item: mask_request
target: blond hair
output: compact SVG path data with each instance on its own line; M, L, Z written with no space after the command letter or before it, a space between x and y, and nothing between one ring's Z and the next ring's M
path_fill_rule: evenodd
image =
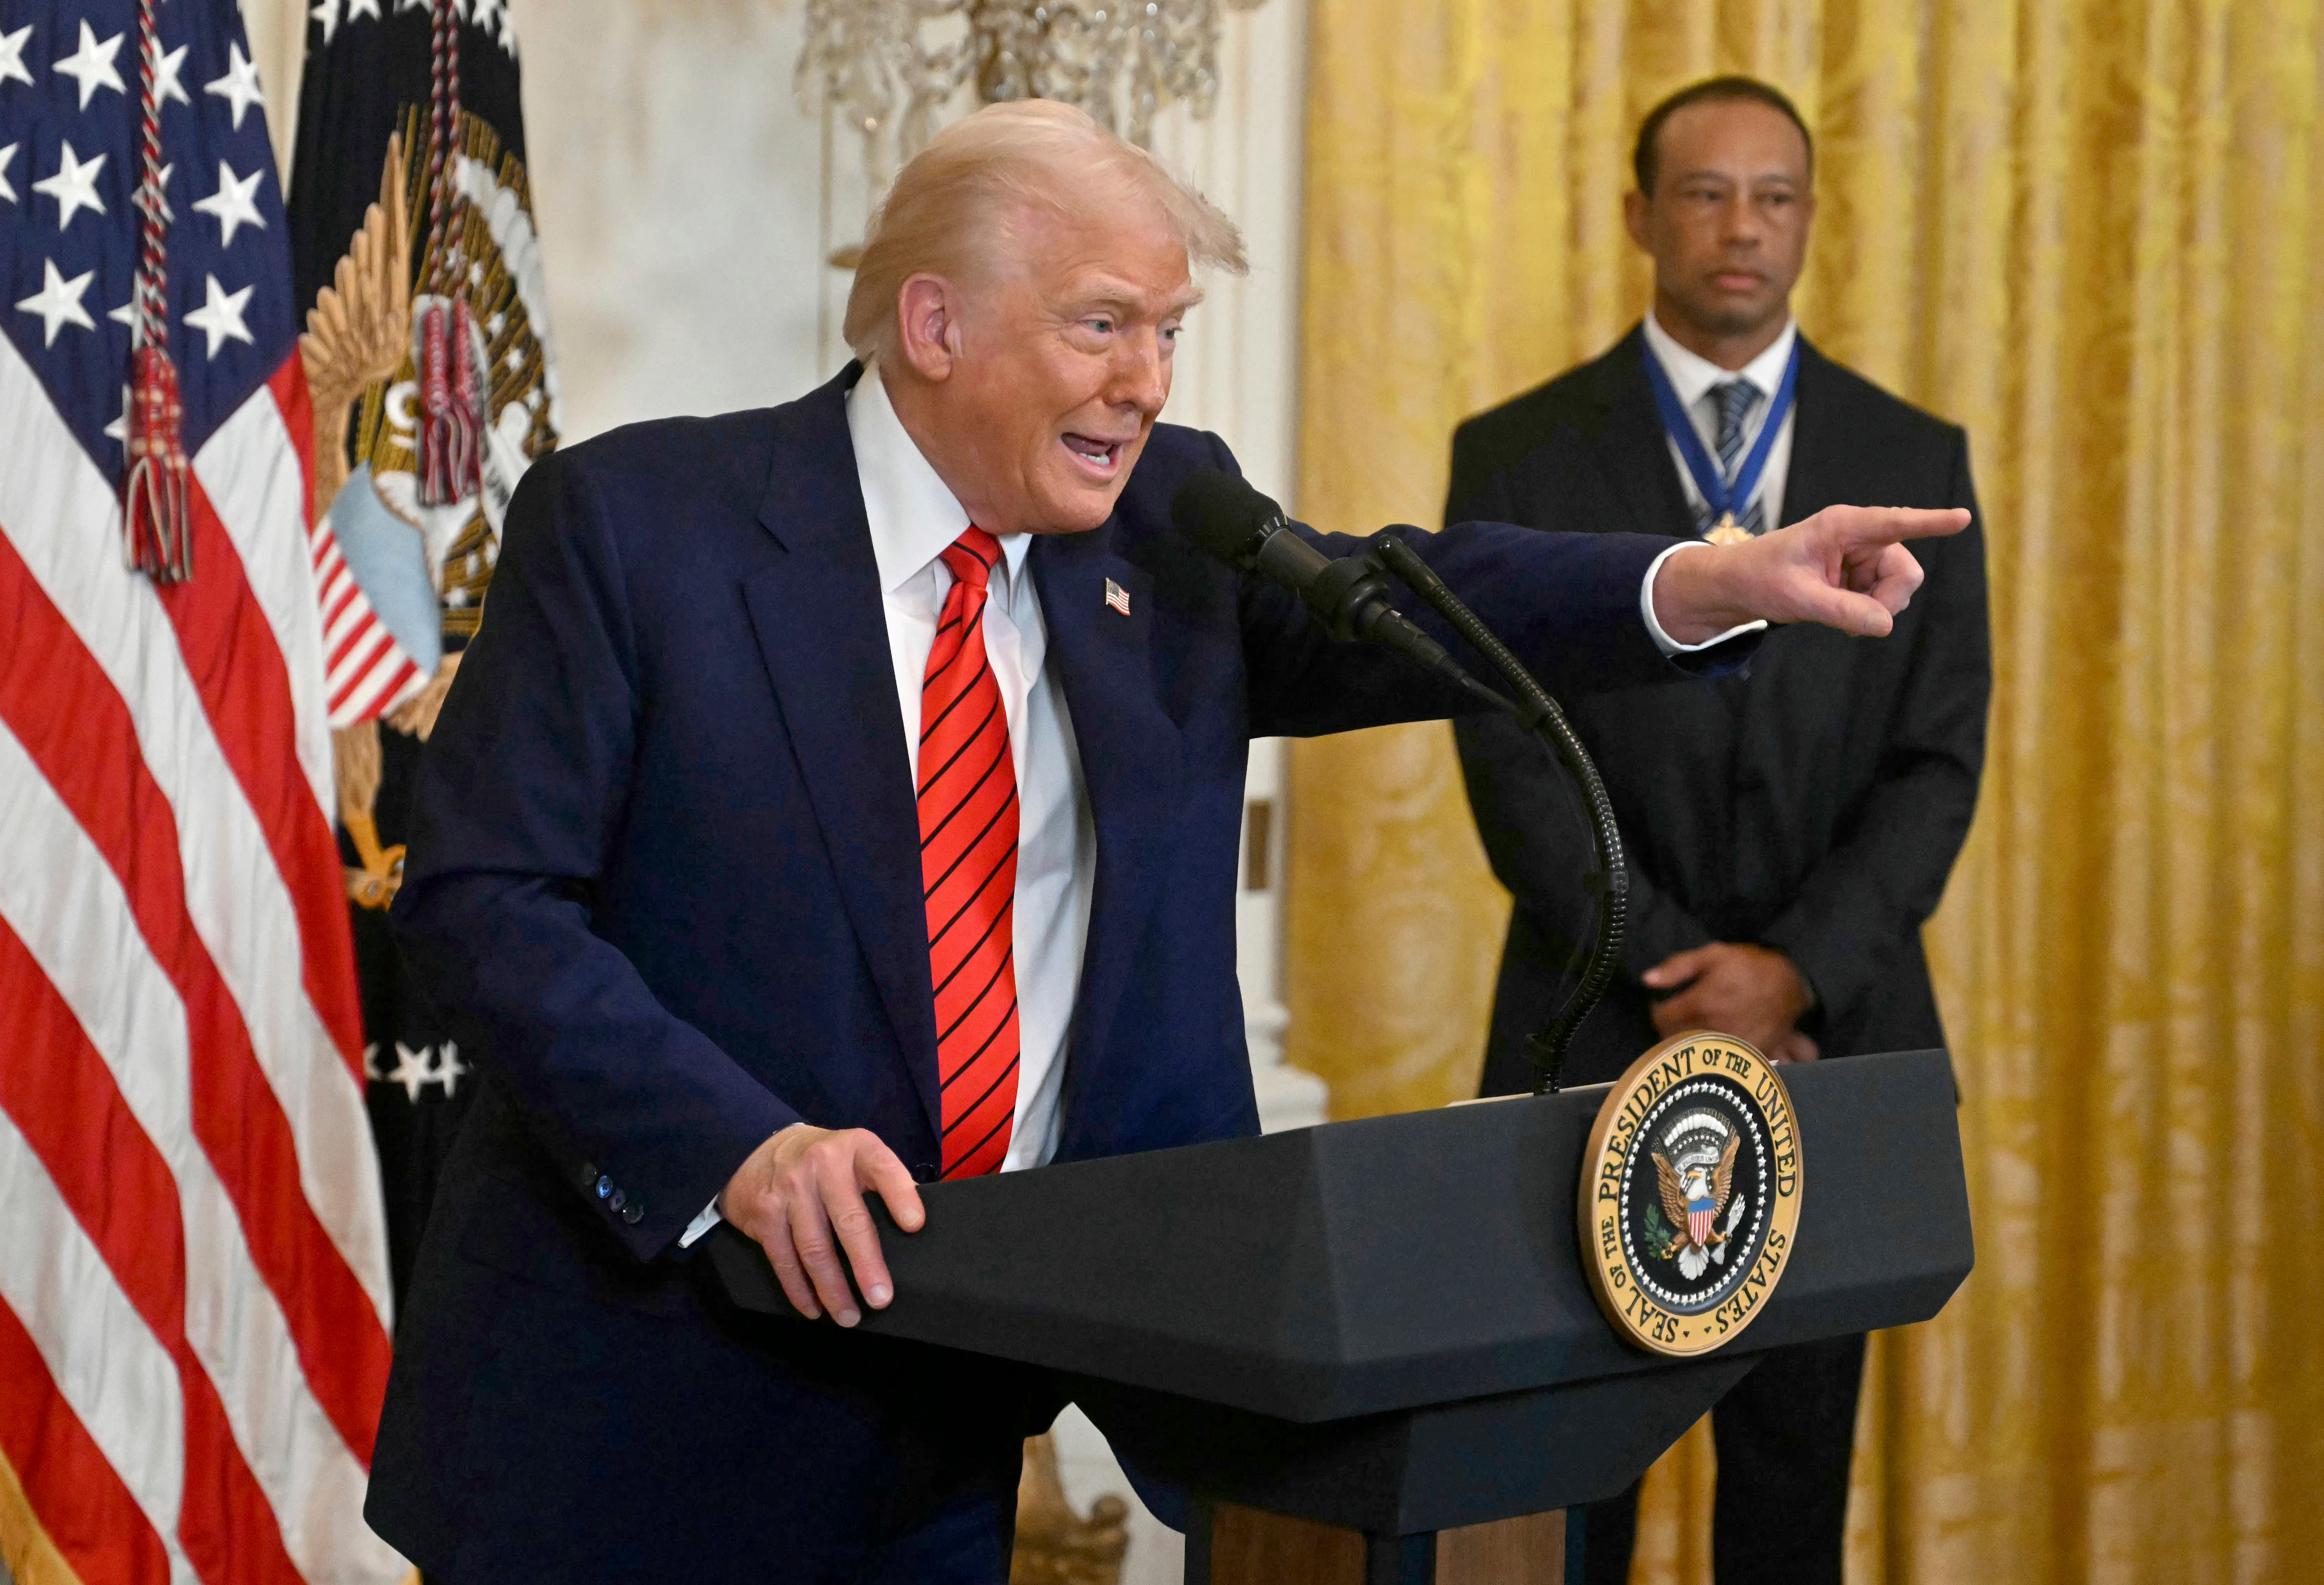
M1227 216L1149 153L1111 134L1083 110L1057 102L1035 99L990 105L946 128L903 168L872 220L849 297L842 331L847 343L867 364L892 348L898 338L898 298L907 279L924 272L960 280L1000 263L1011 218L1027 207L1071 220L1109 199L1142 198L1155 204L1186 251L1190 267L1208 265L1240 275L1247 268L1240 234Z

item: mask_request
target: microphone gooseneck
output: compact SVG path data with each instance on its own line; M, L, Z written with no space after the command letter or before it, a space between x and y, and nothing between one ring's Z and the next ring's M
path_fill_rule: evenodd
M1565 1051L1573 1033L1601 998L1618 966L1627 917L1628 878L1619 833L1602 778L1560 708L1517 657L1393 531L1363 555L1329 557L1297 533L1281 506L1234 474L1206 468L1197 472L1173 498L1173 524L1212 556L1239 570L1266 578L1297 596L1333 639L1372 642L1394 649L1450 684L1509 715L1539 736L1585 796L1600 868L1589 880L1597 899L1596 939L1579 986L1545 1027L1526 1038L1526 1052L1536 1073L1536 1093L1557 1090ZM1386 573L1391 570L1431 605L1450 626L1494 665L1518 696L1513 700L1477 680L1390 604Z
M1618 826L1600 772L1558 704L1516 656L1397 534L1391 531L1377 541L1377 553L1465 640L1492 663L1516 692L1524 708L1510 707L1510 713L1542 738L1582 792L1591 827L1599 868L1588 882L1597 899L1595 939L1580 984L1546 1025L1527 1036L1524 1047L1536 1074L1536 1093L1551 1093L1558 1089L1564 1054L1576 1030L1600 1001L1618 968L1627 923L1628 873Z

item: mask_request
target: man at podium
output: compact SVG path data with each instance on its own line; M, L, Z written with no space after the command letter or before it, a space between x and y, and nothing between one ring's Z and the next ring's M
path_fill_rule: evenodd
M867 244L845 323L860 363L787 406L620 430L537 464L512 502L491 608L426 753L396 927L486 1083L445 1176L401 1323L366 1515L434 1580L666 1579L996 1582L1006 1579L1019 1441L1059 1407L1037 1373L849 1329L894 1297L864 1195L910 1230L924 1220L917 1183L1256 1132L1233 963L1235 856L1247 739L1449 715L1461 696L1385 651L1334 644L1286 589L1240 581L1170 527L1172 500L1198 468L1234 465L1218 439L1158 423L1196 266L1242 267L1235 227L1157 162L1063 106L990 107L945 131L900 174ZM1465 524L1427 538L1421 553L1560 692L1736 671L1768 620L1885 634L1920 579L1901 539L1959 531L1966 514L1840 508L1733 549ZM690 1254L721 1218L765 1247L802 1321L754 1321L726 1303ZM1330 556L1361 542L1308 534Z

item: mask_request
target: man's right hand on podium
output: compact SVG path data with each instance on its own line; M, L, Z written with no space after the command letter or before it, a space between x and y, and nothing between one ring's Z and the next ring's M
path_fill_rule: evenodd
M737 1170L717 1200L720 1215L761 1245L790 1302L806 1317L815 1320L827 1312L843 1326L855 1326L862 1317L838 1255L843 1248L864 1302L878 1310L889 1305L894 1289L863 1193L878 1192L899 1227L908 1232L920 1228L926 1217L913 1178L892 1151L868 1129L826 1130L800 1122L770 1135Z

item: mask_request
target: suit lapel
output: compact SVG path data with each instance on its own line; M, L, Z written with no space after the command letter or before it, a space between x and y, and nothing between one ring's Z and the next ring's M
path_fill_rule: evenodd
M1030 555L1049 643L1048 662L1063 687L1094 828L1097 849L1093 895L1075 1010L1065 1104L1070 1113L1092 1094L1091 1070L1102 1063L1102 1040L1133 965L1141 926L1155 902L1158 875L1170 851L1185 772L1180 730L1157 700L1151 668L1150 639L1155 613L1150 578L1112 551L1113 524L1088 533L1042 537ZM1106 603L1109 579L1128 593L1127 615Z
M833 864L849 918L930 1121L938 1129L936 1045L918 842L918 818L875 561L844 410L847 375L783 412L788 432L778 436L776 467L761 510L761 521L787 552L776 564L745 580L743 593L753 629Z
M1849 414L1838 405L1842 399L1831 363L1803 335L1794 412L1791 459L1781 506L1782 524L1794 524L1838 501L1850 462Z
M1643 360L1649 355L1641 328L1637 327L1599 363L1600 407L1604 414L1603 452L1610 487L1628 512L1634 532L1666 536L1692 536L1695 526L1671 457Z

